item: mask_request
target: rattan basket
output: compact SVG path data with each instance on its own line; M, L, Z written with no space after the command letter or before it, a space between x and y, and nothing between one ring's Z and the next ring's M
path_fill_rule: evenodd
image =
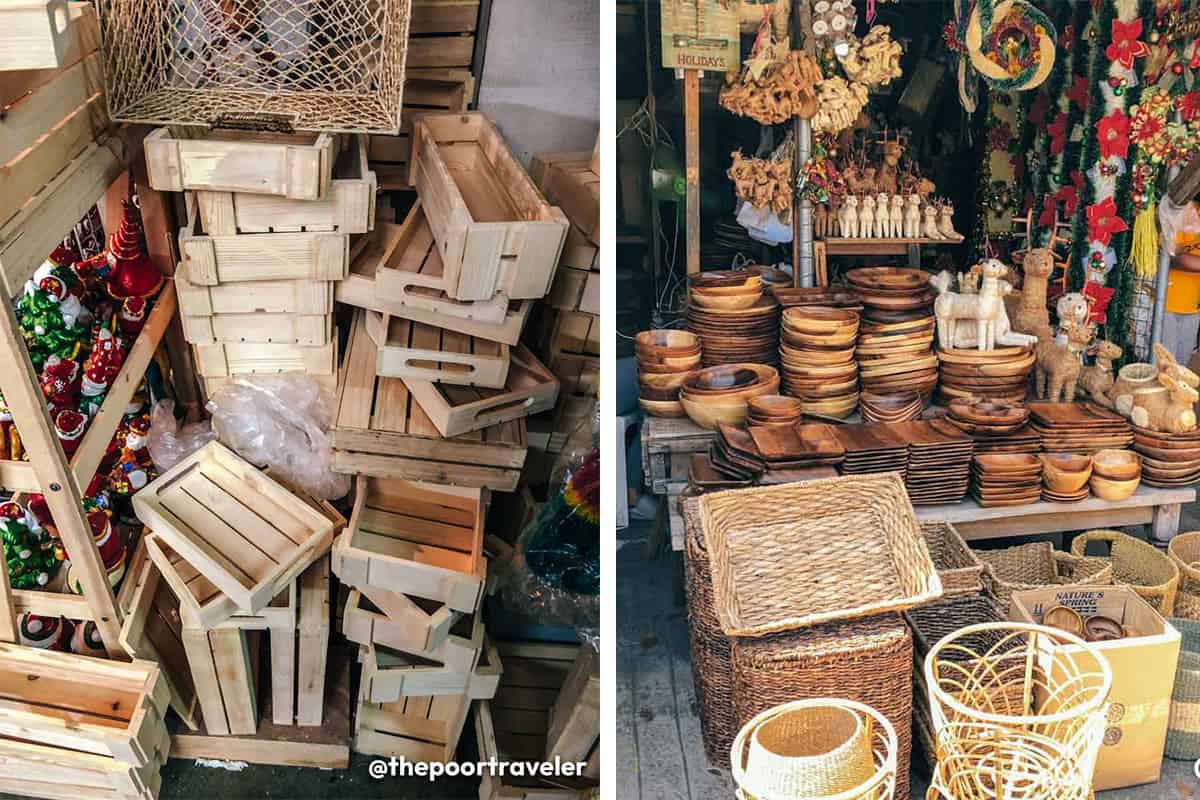
M816 698L791 702L765 711L750 720L741 730L731 748L732 773L738 788L737 796L746 800L794 800L801 798L832 800L889 800L893 797L896 777L898 740L895 729L885 716L869 706L844 699Z
M1180 573L1180 581L1176 595L1173 612L1176 617L1200 620L1200 531L1193 531L1178 534L1169 542L1167 550L1169 556L1176 565Z
M1172 616L1181 573L1175 562L1168 556L1146 542L1115 530L1097 529L1083 532L1073 540L1071 550L1074 555L1082 556L1088 543L1096 541L1109 543L1111 549L1108 557L1113 567L1113 578L1116 583L1128 585L1164 616Z
M108 0L100 3L106 96L111 117L118 121L154 124L249 127L254 129L399 133L411 0L221 0Z
M943 590L901 479L897 473L844 477L711 493L699 498L700 519L712 569L717 615L727 636L758 636L827 622L902 610L940 598Z
M978 593L983 589L982 576L985 567L950 523L936 521L920 523L921 531L942 584L944 597Z
M1106 585L1112 583L1113 569L1106 559L1082 557L1055 550L1050 542L1035 542L1004 549L975 551L985 566L984 580L987 588L998 600L1003 611L1007 615L1013 593L1053 585Z
M765 637L732 639L733 695L738 722L744 723L771 707L798 699L837 696L869 705L883 713L895 726L899 741L896 797L905 798L908 794L908 767L911 747L912 659L912 637L899 614L887 614L874 617L831 623Z
M680 497L680 504L684 525L684 565L693 679L700 715L705 752L712 766L728 769L730 748L739 727L733 700L733 676L730 641L721 630L713 608L711 575L703 540L699 533L695 497Z
M1200 759L1200 621L1176 617L1168 620L1181 634L1181 647L1172 696L1171 707L1164 753L1169 758L1192 760Z

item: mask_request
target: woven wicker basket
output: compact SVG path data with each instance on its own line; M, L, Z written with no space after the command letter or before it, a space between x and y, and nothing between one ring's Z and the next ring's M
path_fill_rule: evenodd
M727 636L759 636L827 622L902 610L940 598L943 589L898 473L834 478L774 486L725 491L704 495L699 501L702 529L710 558L717 615Z
M881 711L895 727L898 737L896 798L908 797L908 772L911 744L912 674L913 662L911 635L899 614L887 614L864 619L824 624L798 631L753 638L732 639L733 695L738 720L743 723L771 707L799 699L836 696L863 703Z
M984 566L951 524L944 522L921 522L920 529L943 587L943 597L953 597L958 595L979 593L983 590L982 577Z
M989 591L997 598L1004 613L1008 613L1013 593L1053 585L1106 585L1112 583L1113 569L1106 559L1081 557L1055 550L1049 542L1036 542L998 550L980 550L975 553L985 565L984 581Z
M1164 753L1170 758L1191 760L1200 759L1200 621L1176 617L1168 620L1181 634L1182 642L1173 691L1166 743Z
M1088 543L1094 541L1109 542L1111 549L1108 559L1112 564L1115 583L1128 585L1164 616L1172 616L1174 608L1175 598L1180 580L1180 571L1171 558L1146 542L1115 530L1098 529L1083 532L1073 540L1071 550L1076 556L1082 556Z
M1176 596L1173 612L1176 617L1200 620L1200 531L1192 531L1178 534L1170 541L1167 551L1169 556L1176 565L1180 573L1180 582Z
M684 523L684 546L685 589L687 600L693 677L706 755L713 766L728 769L730 748L739 727L733 700L733 676L730 641L721 630L713 607L712 582L707 553L698 527L698 511L695 498L685 497L679 500Z

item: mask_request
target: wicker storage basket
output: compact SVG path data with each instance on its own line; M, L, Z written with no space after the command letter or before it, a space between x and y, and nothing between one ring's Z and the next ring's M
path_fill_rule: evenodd
M170 0L110 0L100 4L106 96L113 120L152 124L250 126L254 129L399 133L411 0L326 0L316 3L293 0L224 0L220 3Z
M1172 616L1180 575L1179 569L1171 558L1146 542L1115 530L1097 529L1081 533L1072 541L1071 552L1078 556L1082 556L1088 543L1094 541L1109 542L1111 549L1108 559L1112 562L1114 582L1128 585L1165 617Z
M1173 612L1175 616L1180 618L1200 620L1200 531L1192 531L1178 534L1169 542L1167 551L1169 556L1176 565L1180 574L1180 581L1176 595Z
M733 777L738 787L737 797L747 800L769 800L789 798L838 798L842 800L890 800L894 795L898 742L895 729L885 716L866 705L841 699L816 698L791 702L762 712L743 726L733 745L731 757Z
M868 618L824 624L796 631L752 638L732 639L733 695L738 720L743 724L770 707L799 699L836 696L869 705L884 714L895 727L898 737L896 798L907 798L911 732L913 650L911 635L899 614L891 613Z
M731 658L731 643L721 630L713 608L712 583L707 554L698 526L698 511L695 497L680 497L680 503L684 524L684 546L685 589L687 602L693 677L706 755L713 766L729 769L730 747L739 728L733 701L733 676Z
M984 566L951 524L944 522L921 522L920 529L943 587L943 597L979 593L983 590L982 577Z
M998 600L1003 610L1007 615L1013 593L1050 585L1107 585L1113 582L1113 568L1106 559L1082 557L1058 551L1048 542L1036 542L998 550L981 550L975 552L985 566L984 580L988 589Z
M1172 697L1168 729L1164 753L1170 758L1191 760L1200 759L1200 621L1176 617L1168 621L1181 632L1182 641Z
M704 495L699 502L701 524L712 568L717 615L727 636L759 636L827 622L902 610L940 598L943 590L899 474L888 474L842 477L765 487L725 491Z

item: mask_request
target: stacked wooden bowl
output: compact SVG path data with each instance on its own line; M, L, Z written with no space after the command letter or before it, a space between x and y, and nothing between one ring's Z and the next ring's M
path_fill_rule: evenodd
M1076 502L1087 498L1090 494L1089 485L1093 467L1091 455L1060 453L1043 453L1040 457L1043 464L1043 482L1042 499L1058 502Z
M783 310L781 322L779 353L784 392L802 400L804 414L846 418L854 412L858 403L858 366L855 361L855 343L858 335L859 315L858 311L817 306L797 306Z
M938 349L940 369L939 401L945 404L957 398L982 397L1019 403L1026 399L1029 374L1034 369L1035 357L1031 348L1013 347L998 347L990 351L981 351L973 349Z
M1150 486L1165 488L1189 485L1200 480L1200 430L1182 434L1169 434L1133 426L1133 449L1142 456L1142 480Z
M721 423L737 426L744 424L747 416L747 403L752 397L777 394L780 384L778 370L766 365L753 363L735 363L696 371L686 377L680 390L680 401L686 414L699 426L713 430Z
M934 320L932 309L933 294L928 284L928 275L921 270L892 267L867 267L850 270L846 278L864 305L856 354L860 369L860 378L863 389L878 394L912 390L921 394L924 401L929 401L937 381L937 358L933 352Z
M1133 496L1141 480L1142 470L1141 458L1137 453L1122 449L1104 449L1092 454L1092 473L1089 484L1092 493L1103 499L1111 501L1121 501Z
M922 415L923 406L921 396L917 391L905 391L888 394L876 394L862 391L859 398L861 415L865 422L882 423L899 423L918 419Z
M721 271L701 273L690 277L689 302L686 318L688 329L700 337L702 348L702 365L706 367L737 363L775 364L778 357L778 305L771 294L764 294L762 276L752 272Z
M1040 499L1042 491L1042 463L1037 455L1010 453L975 454L972 465L972 495L981 506L1013 506L1033 503Z
M797 398L778 395L764 395L751 398L748 402L747 422L750 427L791 427L800 421L803 409L803 402Z
M948 403L947 420L971 435L987 438L1001 437L1016 432L1026 425L1030 414L1029 409L1022 405L1004 400L987 397L974 397L970 398L955 398Z
M701 347L699 337L686 331L664 330L641 331L635 338L635 351L638 369L639 403L644 411L652 416L671 417L684 417L685 412L679 400L679 392L687 376L701 366Z

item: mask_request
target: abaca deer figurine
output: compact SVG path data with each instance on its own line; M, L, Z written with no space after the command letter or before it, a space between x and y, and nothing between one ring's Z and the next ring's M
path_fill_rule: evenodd
M980 266L983 278L979 294L962 294L946 291L935 300L934 309L937 322L938 338L942 347L954 347L956 326L960 320L975 321L977 330L976 349L983 351L994 350L996 341L996 321L1003 306L999 279L1005 274L1006 268L1003 263L995 259L987 259Z

